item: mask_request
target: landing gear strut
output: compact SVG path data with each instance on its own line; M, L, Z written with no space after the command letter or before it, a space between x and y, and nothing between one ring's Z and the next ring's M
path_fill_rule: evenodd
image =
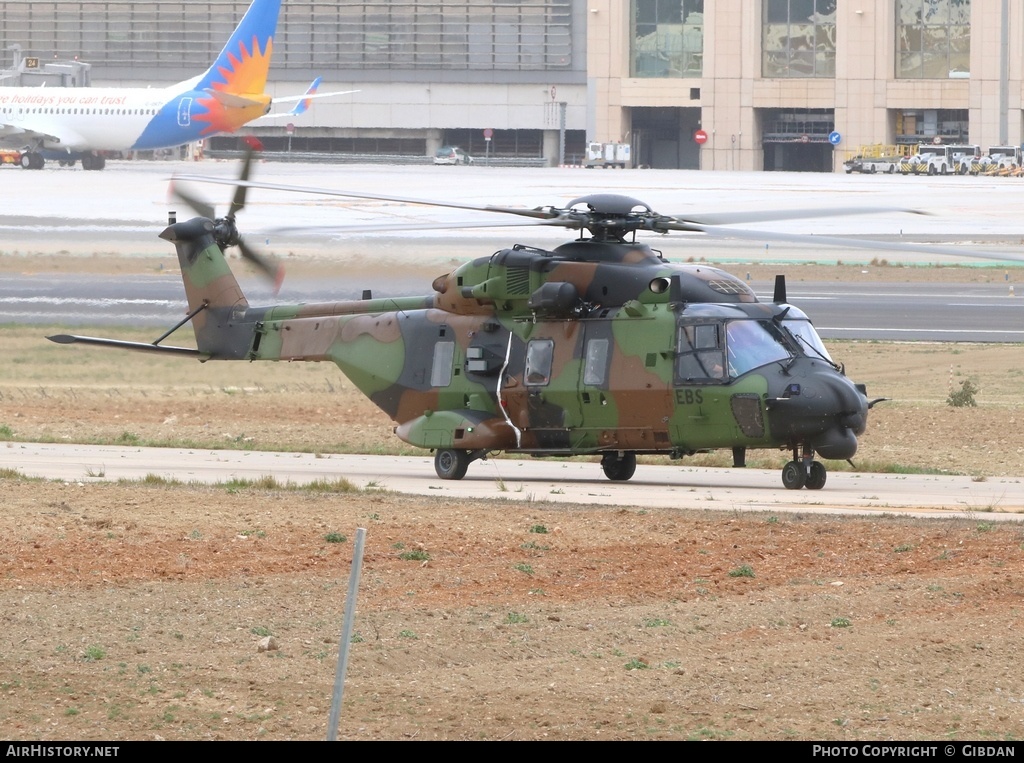
M627 481L634 475L636 467L636 453L628 451L615 451L611 452L606 452L602 457L601 465L605 475L609 480L616 481Z
M810 490L819 490L823 488L827 479L827 470L822 463L813 459L813 451L806 448L801 456L794 448L793 459L782 468L782 481L785 488L793 490L798 490L805 487Z

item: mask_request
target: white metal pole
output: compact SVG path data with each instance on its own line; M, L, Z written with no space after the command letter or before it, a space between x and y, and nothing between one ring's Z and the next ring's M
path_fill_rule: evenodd
M356 602L362 563L366 531L364 527L357 530L343 621L343 625L339 645L339 652L334 685L327 737L327 741L336 741L337 732L343 697L344 684L353 629Z

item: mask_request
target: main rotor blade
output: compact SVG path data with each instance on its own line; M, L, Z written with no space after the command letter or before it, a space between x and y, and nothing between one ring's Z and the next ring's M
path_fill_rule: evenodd
M696 230L718 238L727 238L760 241L782 241L813 246L817 245L886 251L899 251L1004 261L1024 262L1024 254L1002 253L983 253L973 249L859 239L854 237L789 234L761 231L746 230L714 226L686 226L677 229L691 231Z
M690 222L700 225L726 225L756 222L765 222L798 219L899 212L908 214L929 215L930 213L920 210L909 208L881 207L838 207L836 208L818 208L783 210L768 210L740 212L683 214L669 216L678 221Z
M341 190L254 181L225 179L198 175L185 174L174 176L174 179L205 183L271 190L348 198L384 201L477 211L486 211L523 216L540 219L558 218L560 211L550 208L521 209L486 205L478 205L439 201L370 193L341 191Z
M282 235L307 234L311 235L380 232L389 232L486 228L531 227L545 226L552 227L582 227L577 221L559 220L465 221L410 223L370 223L346 225L310 226L288 226L266 229L265 233Z

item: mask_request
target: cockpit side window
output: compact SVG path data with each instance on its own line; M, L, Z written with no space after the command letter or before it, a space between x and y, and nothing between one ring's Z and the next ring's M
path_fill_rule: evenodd
M725 356L723 348L722 323L698 323L679 325L677 344L676 384L721 382L725 380Z
M726 344L729 376L735 378L764 365L792 357L790 350L784 345L779 330L769 322L762 322L751 320L736 320L726 323Z

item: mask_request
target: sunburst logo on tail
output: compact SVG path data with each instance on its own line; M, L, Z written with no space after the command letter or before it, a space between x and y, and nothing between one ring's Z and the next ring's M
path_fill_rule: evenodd
M214 91L207 97L198 99L199 108L194 116L195 121L206 124L200 133L204 135L220 132L233 132L247 122L265 113L271 98L264 93L273 46L272 38L267 40L266 49L261 52L257 38L253 38L251 52L244 44L240 45L239 55L227 54L225 62L217 67L218 79L211 82L209 90ZM215 95L222 93L256 101L252 105L239 107L229 105Z
M264 92L270 65L275 31L280 10L280 0L254 0L239 25L214 63L195 86L196 90L205 91L209 96L198 98L193 120L203 125L201 135L209 135L221 132L232 132L249 121L263 115L269 107L271 97Z

